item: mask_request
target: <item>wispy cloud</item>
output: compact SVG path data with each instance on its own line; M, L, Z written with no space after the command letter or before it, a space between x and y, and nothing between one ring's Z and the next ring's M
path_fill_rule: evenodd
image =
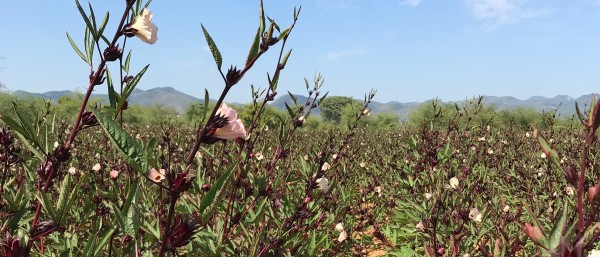
M532 7L529 0L467 0L467 2L470 6L475 17L486 22L487 29L492 30L502 25L519 22L526 19L549 15L554 11L554 9L543 7Z
M406 6L415 7L421 4L423 0L404 0L399 3L400 6Z
M366 54L366 52L363 47L359 46L356 46L350 49L343 50L332 52L327 53L324 59L331 61L336 61L343 58L354 56L358 56Z

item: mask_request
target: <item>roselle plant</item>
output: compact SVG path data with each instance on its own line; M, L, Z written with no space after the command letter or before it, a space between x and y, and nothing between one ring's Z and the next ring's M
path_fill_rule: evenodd
M328 94L321 92L324 80L320 74L304 82L307 98L302 100L291 92L283 114L268 122L264 119L273 100L280 95L280 78L292 51L285 48L299 18L300 8L294 10L290 24L284 29L266 15L261 2L259 6L259 22L247 56L239 66L224 66L217 38L213 39L205 26L200 26L223 81L223 88L216 102L209 102L209 92L205 90L203 108L197 108L193 126L167 116L151 126L123 122L130 112L128 98L150 67L134 72L129 69L133 56L126 48L128 40L141 40L150 46L160 38L149 1L124 1L117 28L108 28L109 12L98 20L90 3L86 8L75 2L86 28L81 46L67 32L67 39L77 54L90 68L89 84L72 123L53 112L51 101L27 113L18 103L10 115L0 114L3 124L0 128L0 252L5 256L553 256L595 256L599 247L599 182L596 132L599 123L600 104L591 104L589 111L571 120L562 119L553 112L541 113L534 129L517 113L495 111L479 97L451 106L435 100L399 129L385 129L369 122L375 90L366 95L362 105L351 103L343 109L356 115L339 119L340 124L319 130L309 125ZM250 86L250 109L243 118L239 107L227 101L230 88L243 86L243 78L260 58L271 55L276 59L262 86ZM108 90L108 103L91 103L91 91Z
M241 69L231 66L225 73L222 66L223 60L215 42L203 25L202 30L224 83L224 88L211 111L197 114L203 118L196 129L180 139L174 123L161 124L160 138L132 136L122 118L128 107L128 98L139 83L149 66L130 76L131 50L127 56L123 55L128 38L136 37L150 45L158 40L158 27L152 22L151 1L128 0L112 37L107 37L109 13L98 23L91 3L85 10L77 0L76 5L86 25L83 52L67 32L68 40L79 57L90 67L89 84L73 125L67 125L48 120L48 112L34 120L22 114L16 104L14 110L18 119L2 116L2 120L10 127L1 129L3 167L2 188L15 187L2 196L7 205L2 230L6 235L2 242L4 254L11 256L52 255L101 256L160 256L186 254L197 256L247 255L251 256L292 255L314 255L329 247L327 222L323 220L327 212L320 203L326 198L324 161L328 154L321 154L317 163L303 162L301 170L282 169L291 155L298 155L291 143L311 113L325 98L320 92L323 81L320 75L315 77L313 86L305 80L308 99L302 104L290 93L294 103L286 106L290 117L280 121L278 137L264 140L261 134L259 119L266 105L276 97L280 76L292 52L284 47L298 19L300 9L294 10L292 24L283 30L270 18L267 23L261 1L259 26L247 57ZM278 46L278 60L264 90L252 88L254 108L252 123L246 127L237 116L235 109L224 103L229 90L238 84L259 58ZM109 102L108 106L87 106L92 92L105 86L108 90ZM367 112L360 110L355 122L348 135L352 135L358 121ZM56 128L71 127L64 139ZM343 142L338 161L343 157L343 149L349 142L348 136ZM205 91L205 110L209 109L209 92ZM103 138L86 131L103 130ZM371 93L365 103L364 110L375 93ZM313 239L309 245L304 244L307 236ZM19 146L25 146L29 152L24 154ZM117 73L111 64L118 62ZM48 145L55 139L53 148ZM99 54L99 62L93 55Z

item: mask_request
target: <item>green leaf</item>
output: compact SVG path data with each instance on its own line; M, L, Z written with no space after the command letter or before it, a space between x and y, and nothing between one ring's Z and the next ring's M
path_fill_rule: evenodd
M90 40L90 30L87 28L86 27L84 34L84 49L86 56L86 58L90 61L90 65L91 64L94 51L93 42L93 40Z
M56 210L53 206L52 204L53 202L50 197L50 193L44 192L40 192L40 194L35 196L39 199L38 200L42 205L42 206L50 216L54 222L58 220L58 216Z
M203 25L201 24L202 29L207 42L210 49L212 53L217 66L219 70L221 70L222 62L222 58L221 54L218 49L215 43Z
M108 68L106 71L107 72L107 76L108 94L110 106L116 111L114 112L118 112L118 110L116 108L117 101L118 95L116 91L114 89L113 83L110 71Z
M56 207L57 216L57 220L55 220L59 226L62 225L63 218L68 211L70 207L68 203L70 202L74 192L78 190L71 190L71 177L73 177L69 175L65 175L63 180L60 186L60 191Z
M73 40L70 36L68 32L66 32L67 37L73 49L81 59L85 62L89 64L90 63L85 55L82 53Z
M564 205L563 209L562 214L554 225L548 237L548 249L552 250L556 250L559 246L562 235L563 230L565 227L567 218L568 208L567 202L565 202Z
M87 15L81 6L78 0L75 1L77 8L85 22L87 27L94 37L95 39L96 37L96 32L89 19Z
M91 4L92 3L88 2L88 6L89 6L91 22L93 27L93 31L92 35L94 36L94 42L98 40L97 26L96 21L95 15Z
M98 33L98 35L102 35L107 24L109 20L109 12L107 11L104 17L99 30ZM109 43L106 44L109 45ZM98 40L97 38L96 40Z
M295 116L296 115L292 108L286 103L284 103L287 110L291 118L293 119Z
M289 90L287 91L290 97L291 98L295 105L297 105L297 98L298 97L294 96Z
M106 231L96 246L93 256L99 256L99 254L102 248L106 245L108 241L116 230L116 226L113 226L113 227Z
M259 14L259 21L260 23L259 30L261 34L264 33L266 25L265 22L265 18L263 5L263 1L262 0L260 1Z
M129 73L129 69L131 54L132 54L131 50L129 51L122 68L124 72L128 74Z
M246 66L258 55L260 43L260 28L258 29L251 47L246 61Z
M316 245L316 231L312 231L311 236L311 238L308 246L308 250L309 254L314 256L315 255Z
M281 69L284 69L286 64L287 64L288 59L292 51L292 49L290 49L283 58L280 64Z
M113 143L119 150L121 154L125 157L125 161L136 171L143 174L147 171L147 154L142 144L141 144L133 138L117 124L106 115L99 111L94 111L95 114L100 124Z
M544 152L553 163L555 165L559 168L561 167L560 164L558 152L552 148L542 136L537 132L537 128L534 128L534 134L536 135L541 147Z
M202 115L202 122L201 120L202 124L206 118L207 112L208 114L209 98L209 93L207 89L205 89L204 104L204 113Z
M214 207L207 211L207 208L220 204L220 198L222 198L222 190L227 187L230 177L233 171L237 164L234 164L223 174L215 184L202 198L198 212L202 214L203 221L207 221L211 217L215 210Z
M326 92L328 93L324 93L326 94L324 95L319 99L318 103L319 107L321 104L326 98L329 92Z
M584 124L585 126L585 120L583 114L581 112L579 107L577 103L575 103L576 111L578 118L583 126Z
M27 129L20 125L18 122L7 116L1 116L2 121L8 125L13 131L18 132L16 133L19 138L36 157L41 161L45 161L45 157L39 152L37 148L33 146L31 136Z
M146 71L150 65L146 65L132 80L127 83L119 100L117 107L117 111L122 109L123 105L124 105L126 100L127 100L134 89L139 82Z
M92 233L91 232L91 236L87 241L86 239L87 243L85 245L84 249L82 253L82 257L86 257L91 256L91 251L94 245L96 238L96 234Z
M127 197L125 202L123 205L122 210L126 218L125 223L126 226L123 229L126 233L135 237L137 234L139 226L139 211L136 207L132 208L132 204L134 201L136 194L139 189L138 184L138 177L130 185Z

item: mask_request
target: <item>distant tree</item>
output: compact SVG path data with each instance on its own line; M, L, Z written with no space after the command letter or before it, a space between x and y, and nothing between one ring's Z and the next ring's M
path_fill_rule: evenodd
M196 123L201 121L204 116L206 111L204 108L204 103L202 102L195 102L189 104L184 113L185 120L192 123ZM208 111L211 111L212 111L214 107L214 103L209 103L208 107Z
M347 107L349 105L355 106L352 104L360 104L360 102L349 97L339 96L332 96L326 98L320 105L319 107L321 111L323 119L330 122L339 123L342 119L342 114L344 113L344 109L346 108L347 114L349 109L345 107Z
M278 127L281 121L290 115L288 115L274 106L266 105L262 115L259 117L258 124L260 126L264 126L264 125L268 126L272 128ZM237 111L238 113L238 118L240 118L247 127L252 123L253 116L253 112L254 108L252 104L246 104L239 107Z

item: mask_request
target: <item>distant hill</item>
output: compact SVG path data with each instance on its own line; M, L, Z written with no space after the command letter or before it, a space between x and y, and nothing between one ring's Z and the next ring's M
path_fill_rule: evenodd
M551 98L539 96L534 96L525 100L521 100L510 96L484 96L483 103L487 105L493 105L499 110L509 109L514 109L518 107L531 108L540 111L551 111L556 110L563 117L575 114L575 103L577 102L582 109L590 104L592 95L590 94L574 98L564 95L559 95ZM159 87L147 90L135 89L131 95L129 105L135 105L148 106L157 105L172 109L179 113L184 113L190 103L199 102L204 101L186 94L171 87ZM395 101L384 103L374 101L370 104L372 113L394 113L398 115L400 119L407 120L409 113L419 107L424 102L408 102L404 103ZM76 96L77 94L72 91L51 91L43 93L32 93L19 90L12 93L12 94L25 97L36 97L55 100L56 101L63 96ZM288 94L283 94L270 104L284 111L286 102L293 107L293 102L291 98ZM92 94L92 98L108 100L107 94ZM299 104L305 103L308 97L301 95L295 95ZM460 104L466 101L461 99L460 101L449 101L449 103L456 103ZM312 114L320 114L318 107Z
M199 102L203 101L203 99L199 99L181 92L171 87L159 87L147 90L134 89L129 99L129 104L132 105L148 106L157 105L174 110L179 113L184 113L190 103ZM19 90L12 93L15 95L26 97L35 97L47 99L51 99L57 101L63 96L77 96L77 93L70 91L51 91L43 93L33 93ZM108 103L108 94L96 94L92 93L92 99L102 99Z

